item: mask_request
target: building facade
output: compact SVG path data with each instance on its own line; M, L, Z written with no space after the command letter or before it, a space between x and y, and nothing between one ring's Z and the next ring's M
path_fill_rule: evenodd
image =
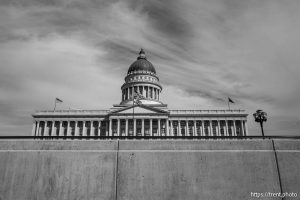
M193 136L203 137L208 136L248 136L247 125L247 115L244 110L169 110L167 105L161 101L160 96L163 88L159 82L159 78L153 65L148 60L142 48L136 61L132 63L125 78L125 83L121 86L122 96L120 103L107 110L67 110L39 111L33 114L33 120L32 136L82 136L89 137L99 136L106 137L135 136L135 138L142 138L154 136L163 138L169 136L177 137L182 136L188 137Z

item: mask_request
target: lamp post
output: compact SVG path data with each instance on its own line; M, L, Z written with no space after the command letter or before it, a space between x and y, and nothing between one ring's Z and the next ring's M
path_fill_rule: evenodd
M255 122L259 122L260 123L263 139L264 137L263 122L266 122L267 120L267 113L262 111L263 110L257 110L256 113L253 114L253 116L255 120Z

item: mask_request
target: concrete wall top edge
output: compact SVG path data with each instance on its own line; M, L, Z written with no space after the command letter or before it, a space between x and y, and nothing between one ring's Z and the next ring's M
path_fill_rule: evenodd
M0 150L116 150L117 148L117 141L104 141L82 140L1 140L0 143Z
M274 139L274 145L276 150L300 150L300 140L286 140Z
M119 150L272 150L272 140L258 140L254 139L248 140L233 140L227 139L225 140L156 140L119 140L119 146ZM118 140L113 140L100 141L98 140L0 140L0 150L117 150L118 146ZM300 141L296 140L290 140L274 139L275 150L300 150Z
M272 150L272 140L195 140L191 141L183 140L152 140L148 141L142 140L134 140L130 141L119 141L119 150Z

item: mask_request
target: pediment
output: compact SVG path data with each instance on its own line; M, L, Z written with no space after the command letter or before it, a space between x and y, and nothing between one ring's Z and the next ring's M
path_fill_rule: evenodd
M142 105L137 105L135 106L134 107L134 111L133 110L133 106L128 107L120 109L120 110L113 111L112 114L132 114L133 112L136 114L164 114L169 112L159 109Z

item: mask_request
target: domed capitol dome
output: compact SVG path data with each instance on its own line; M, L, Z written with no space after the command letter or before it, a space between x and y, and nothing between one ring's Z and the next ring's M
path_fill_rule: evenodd
M122 98L121 105L125 105L132 104L134 94L139 94L140 97L139 100L141 104L150 105L163 105L159 98L163 87L159 83L159 79L156 73L156 71L153 65L147 58L144 50L141 49L138 56L136 61L131 64L128 70L127 74L125 78L125 83L121 86L122 94Z

